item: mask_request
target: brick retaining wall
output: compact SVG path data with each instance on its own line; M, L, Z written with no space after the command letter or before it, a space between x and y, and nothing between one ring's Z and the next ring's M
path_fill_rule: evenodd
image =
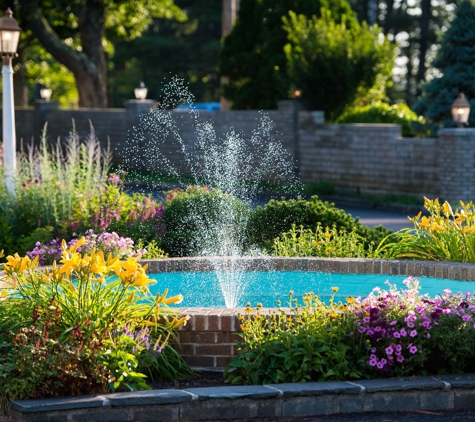
M289 161L293 162L303 182L329 182L335 185L338 191L365 194L390 193L433 198L438 197L454 202L461 200L466 202L475 199L475 184L471 182L475 177L475 129L441 129L437 138L402 138L400 125L352 124L324 124L323 112L300 110L298 103L291 100L279 101L279 109L266 111L273 123L272 135L280 141L289 154ZM35 108L16 110L17 139L29 144L33 138L38 141L44 124L48 121L48 136L51 141L67 137L74 120L77 131L83 137L89 133L91 122L103 146L110 142L116 164L126 161L128 167L139 167L161 171L155 157L145 140L131 153L127 148L133 127L140 125L139 116L147 112L157 104L150 100L142 101L129 100L125 109L98 109L58 110L55 103L38 102ZM240 136L249 138L258 127L261 116L258 111L235 110L231 111L200 111L200 122L211 122L218 139L224 137L232 128ZM187 150L193 154L197 136L193 120L188 113L181 111L169 111L178 125L181 138L187 146ZM189 168L185 166L182 151L170 135L160 143L160 149L178 173L189 173Z

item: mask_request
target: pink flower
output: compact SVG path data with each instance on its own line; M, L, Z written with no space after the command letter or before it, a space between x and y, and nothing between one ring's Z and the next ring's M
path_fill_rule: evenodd
M402 355L398 355L400 356L397 356L397 361L399 362L403 362L405 360L403 356Z
M413 331L409 331L411 332L409 333L411 337L415 337L417 334L417 330L411 330Z
M385 349L387 355L391 355L394 351L394 350L392 346L390 346Z
M401 337L400 333L396 331L397 332L394 332L393 336L396 338L400 338Z
M410 353L415 354L417 351L418 350L416 346L414 345L409 348Z
M467 322L468 321L471 319L471 316L467 314L464 314L462 317L463 321Z
M400 331L400 335L404 337L408 336L407 335L407 333L405 329L403 327Z

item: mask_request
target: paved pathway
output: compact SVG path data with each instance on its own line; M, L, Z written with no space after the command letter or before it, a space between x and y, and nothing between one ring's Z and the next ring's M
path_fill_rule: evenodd
M394 211L371 208L365 208L352 206L348 206L336 204L337 207L343 209L354 217L359 217L359 220L363 225L372 226L382 225L389 229L396 231L405 228L412 228L413 224L408 220L407 216L413 217L415 214L399 211Z

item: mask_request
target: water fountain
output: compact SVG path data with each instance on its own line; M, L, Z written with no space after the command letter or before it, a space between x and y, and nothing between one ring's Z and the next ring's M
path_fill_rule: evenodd
M194 234L196 245L192 254L205 257L213 264L227 307L235 307L239 296L246 287L241 272L246 270L245 260L236 259L246 254L246 231L240 229L246 225L249 214L237 211L229 195L239 199L249 206L256 199L265 182L283 187L297 184L293 164L288 153L273 135L272 120L262 112L256 128L248 137L231 127L219 137L212 122L203 118L192 105L194 98L182 79L174 78L165 87L163 100L158 109L153 109L140 117L140 125L134 128L129 135L125 166L131 174L138 168L175 178L179 183L186 176L192 178L192 184L215 188L225 195L216 195L215 208L212 219L206 212L206 208L198 206L189 218L193 219L194 226L202 228ZM193 134L182 134L181 128L186 121L195 129ZM171 111L183 103L192 107L188 111ZM181 160L171 160L178 155Z

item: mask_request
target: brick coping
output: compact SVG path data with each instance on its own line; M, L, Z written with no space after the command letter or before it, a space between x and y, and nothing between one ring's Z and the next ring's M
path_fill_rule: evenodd
M396 260L370 259L364 258L311 258L263 257L240 257L236 258L222 257L195 257L142 260L142 264L148 264L147 273L198 271L212 271L216 268L223 270L230 270L234 268L242 268L248 271L279 271L283 270L294 271L317 271L333 273L372 274L404 275L417 277L421 276L470 281L475 281L475 264L466 263L430 261Z
M276 384L257 386L234 386L199 388L179 390L170 389L108 394L101 395L18 401L12 402L11 411L13 417L31 421L86 420L95 421L110 420L131 421L218 420L234 420L237 415L241 418L287 417L308 417L322 415L398 411L424 411L470 409L475 408L475 373L457 376L396 378L384 379Z

